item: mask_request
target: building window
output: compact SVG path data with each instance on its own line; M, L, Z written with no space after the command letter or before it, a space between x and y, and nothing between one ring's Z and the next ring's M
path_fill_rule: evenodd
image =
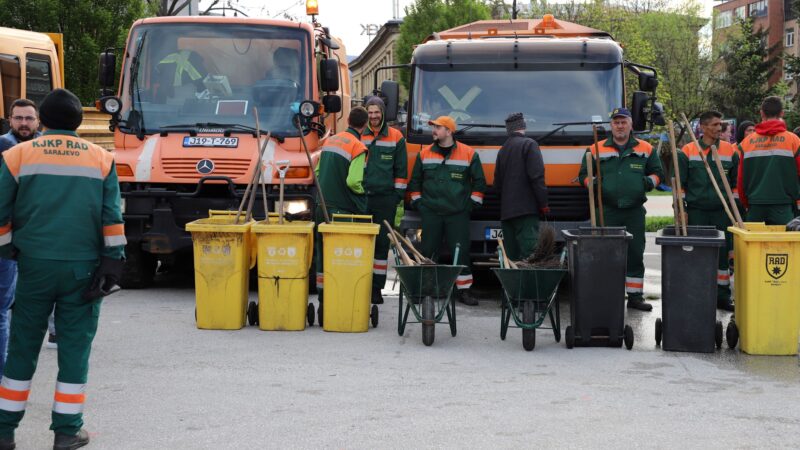
M785 47L794 47L794 28L790 28L785 30Z
M719 13L716 18L716 29L726 28L732 25L732 11L724 11Z
M767 0L760 0L749 5L749 17L759 17L767 15Z
M746 8L745 6L741 6L734 9L734 15L735 19L744 19L746 16L746 11L745 13Z

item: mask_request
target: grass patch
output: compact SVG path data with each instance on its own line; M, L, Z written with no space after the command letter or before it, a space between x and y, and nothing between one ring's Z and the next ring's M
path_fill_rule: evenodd
M671 216L646 216L645 232L655 232L661 229L674 224L674 218Z
M672 192L661 191L655 189L647 193L647 196L666 196L670 197L672 196Z

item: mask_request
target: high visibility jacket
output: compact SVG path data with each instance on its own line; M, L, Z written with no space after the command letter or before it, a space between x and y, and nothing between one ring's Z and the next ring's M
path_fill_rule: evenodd
M183 85L183 73L188 75L191 81L195 81L203 77L201 74L194 66L191 62L190 59L192 52L188 50L182 50L168 55L157 64L160 65L175 64L175 70L173 80L173 86L178 87Z
M408 181L407 158L405 139L400 131L390 127L384 123L379 130L373 131L368 127L362 132L361 140L368 149L368 153L364 181L364 185L367 195L390 195L394 192L399 200L404 197Z
M10 251L10 243L23 254L35 258L53 260L88 261L107 256L117 259L123 258L126 241L120 205L120 194L113 154L96 145L81 139L72 131L49 130L39 137L16 146L3 153L4 164L0 170L0 244Z
M663 181L663 172L658 156L649 143L636 139L632 135L624 148L620 150L615 146L612 137L598 144L602 183L602 194L604 207L623 208L629 208L641 206L647 199L645 195ZM595 180L588 179L585 156L580 164L579 179L583 185L588 187L588 183L595 181L598 174L595 165ZM588 150L596 160L598 156L593 144Z
M416 158L409 187L412 202L440 215L450 215L472 210L473 204L482 205L486 186L486 182L480 159L475 150L464 144L457 142L453 148L443 149L436 144L428 146L421 150Z
M742 158L739 169L739 193L744 205L753 204L773 205L786 204L795 205L800 197L800 138L792 133L785 131L772 135L763 135L759 133L757 126L757 131L747 136L741 144Z
M355 213L366 213L366 198L364 194L363 183L364 161L366 157L366 147L361 142L359 133L351 128L345 131L329 137L324 141L319 161L316 169L319 186L327 205L334 208Z
M720 190L724 195L724 189L721 176L708 146L701 139L700 144L700 151L694 143L689 143L678 152L678 162L684 199L688 207L706 210L719 210L724 208L712 184L701 158L705 158L711 168L712 173ZM718 140L715 144L722 164L725 176L731 187L735 191L739 160L739 155L735 146L727 142Z

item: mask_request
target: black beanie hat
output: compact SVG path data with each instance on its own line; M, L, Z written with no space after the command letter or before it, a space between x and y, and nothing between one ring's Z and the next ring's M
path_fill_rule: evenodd
M55 89L45 97L39 107L39 117L41 122L46 128L56 130L65 130L74 131L80 126L83 117L81 104L78 98L71 92L65 89Z
M518 131L525 131L526 127L525 121L522 113L512 113L506 118L505 122L507 133L511 134Z

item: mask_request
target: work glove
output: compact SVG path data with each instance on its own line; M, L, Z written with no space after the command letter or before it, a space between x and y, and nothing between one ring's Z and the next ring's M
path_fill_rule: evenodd
M644 188L647 193L656 187L653 181L650 177L646 176L644 177L643 178Z
M800 217L797 217L792 220L786 225L786 231L800 231Z
M83 294L84 300L94 300L98 298L104 297L120 290L119 282L120 282L125 262L125 259L115 259L107 257L103 257L93 276L90 286Z
M551 211L549 207L547 206L544 207L539 209L539 216L542 217L546 217Z

